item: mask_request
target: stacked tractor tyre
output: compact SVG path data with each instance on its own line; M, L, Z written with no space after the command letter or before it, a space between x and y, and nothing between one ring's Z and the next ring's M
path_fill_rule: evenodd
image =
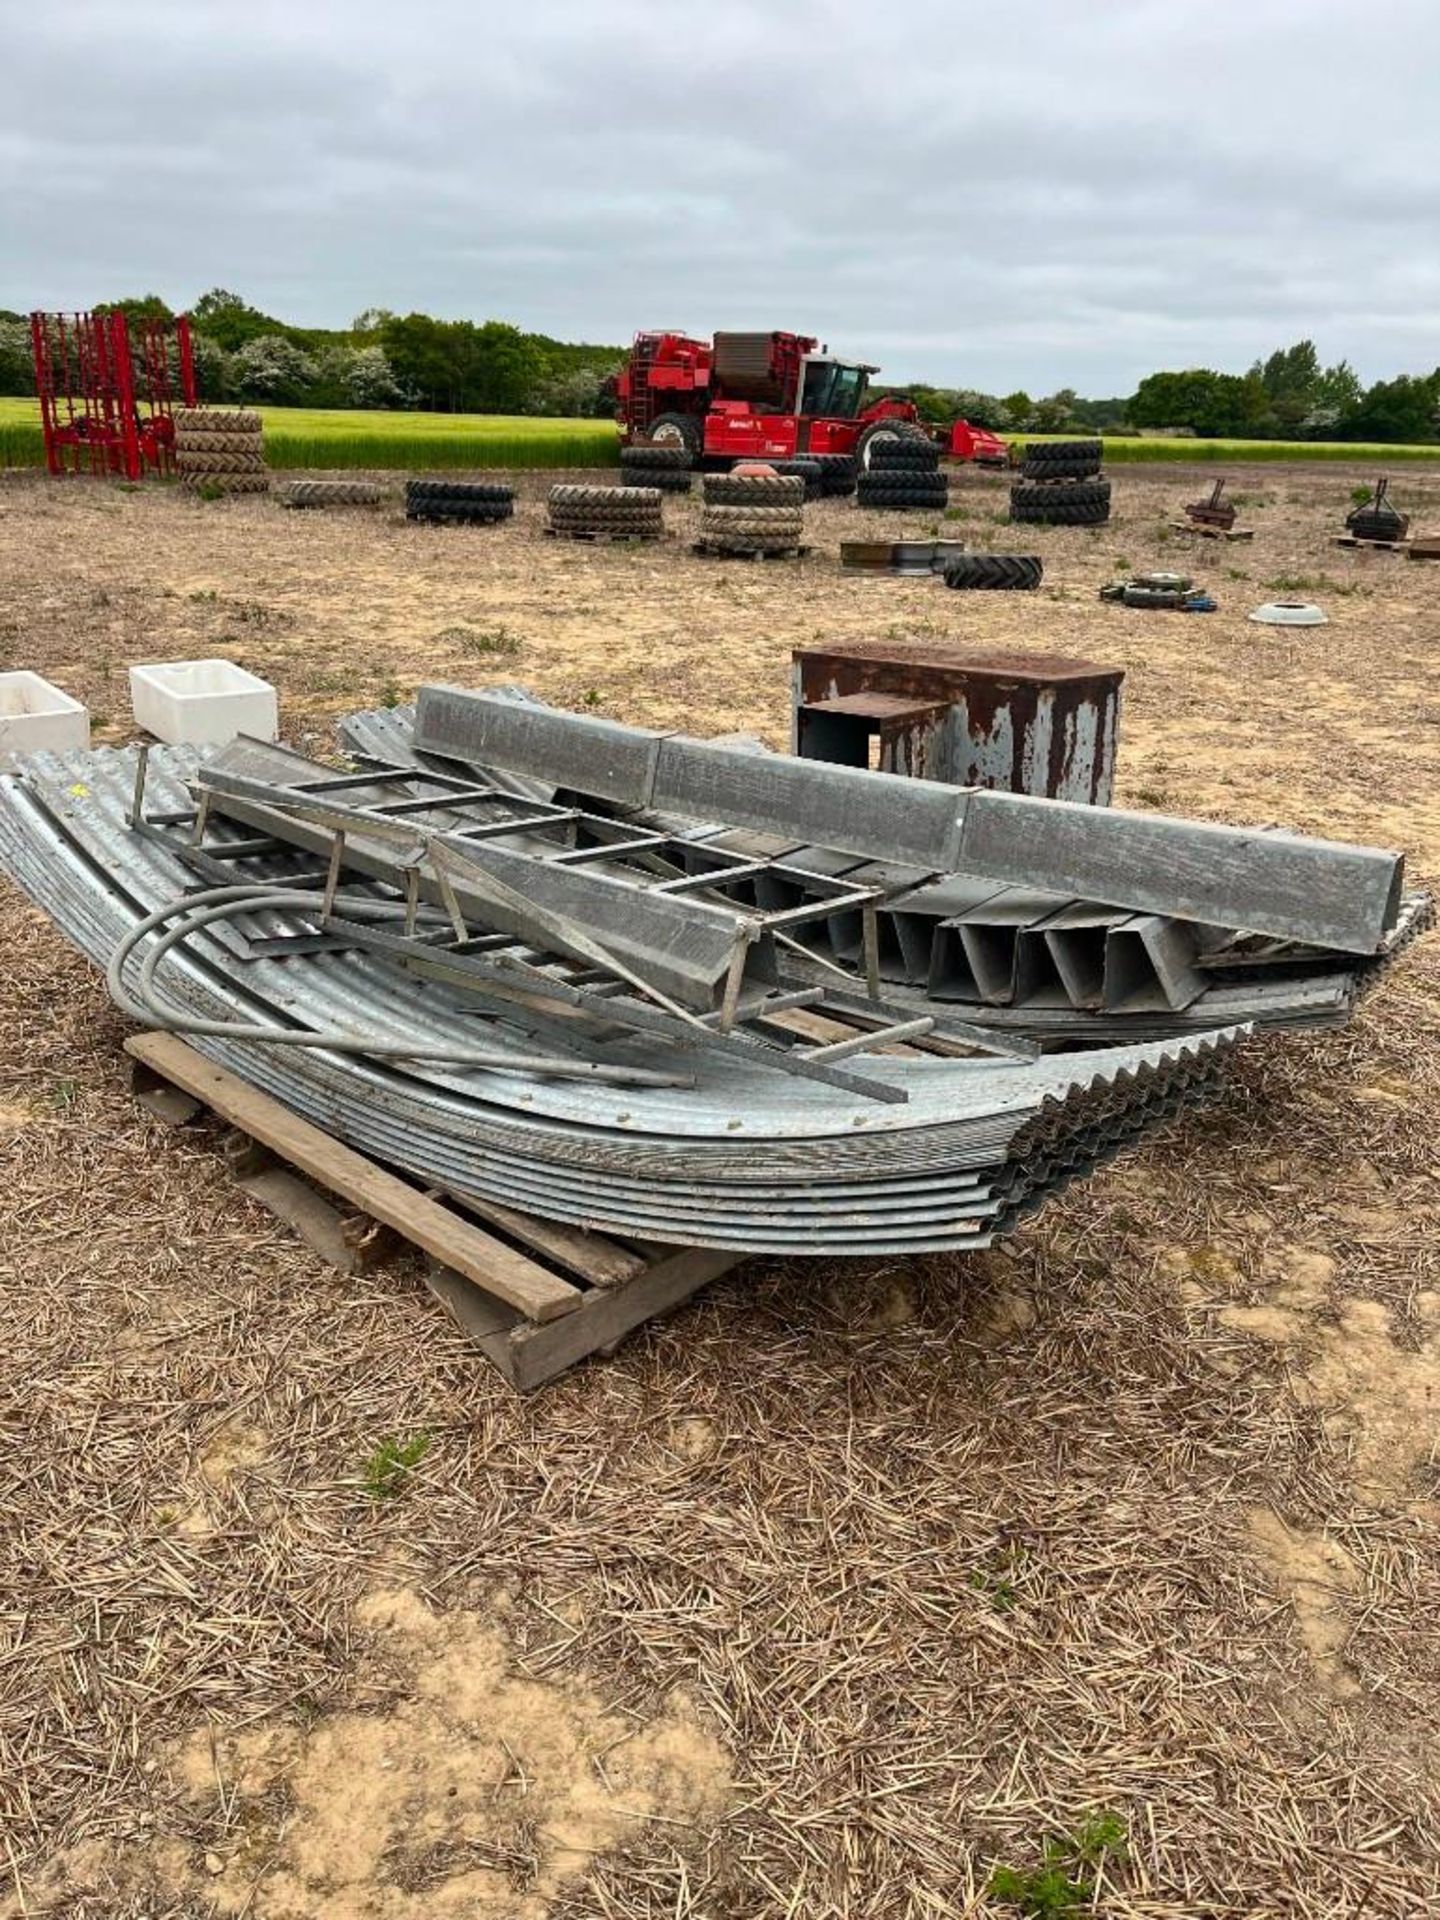
M706 475L703 484L703 503L697 544L701 550L724 554L778 553L798 550L803 543L806 476L794 473L783 473L773 469Z
M939 467L940 448L920 432L898 433L872 439L865 451L865 463L856 481L856 505L874 509L911 511L944 509L948 499L947 482Z
M412 480L406 484L405 511L407 520L433 524L489 525L512 518L514 510L514 489L502 483L461 482L448 480Z
M180 408L174 416L176 470L183 485L208 496L266 492L270 485L264 457L262 426L259 414L248 409Z
M682 444L638 442L621 448L621 477L623 486L678 493L689 493L693 458L688 446Z
M547 501L550 533L574 538L657 540L663 536L663 493L658 487L634 485L617 486L557 485L550 490Z
M1033 443L1025 449L1020 482L1010 489L1010 516L1013 523L1058 525L1099 525L1110 519L1111 482L1100 477L1103 451L1100 439Z

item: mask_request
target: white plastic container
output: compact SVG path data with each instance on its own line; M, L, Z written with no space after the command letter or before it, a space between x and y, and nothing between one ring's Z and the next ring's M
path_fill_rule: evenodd
M87 707L33 671L19 670L0 673L0 764L42 750L88 749L90 742L90 717Z
M136 724L167 744L222 745L241 733L272 741L278 734L278 700L273 686L229 660L215 659L144 664L129 669L132 709Z

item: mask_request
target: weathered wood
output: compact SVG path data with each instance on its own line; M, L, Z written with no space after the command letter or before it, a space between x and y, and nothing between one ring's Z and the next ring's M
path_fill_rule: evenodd
M600 1234L548 1220L495 1203L468 1196L461 1200L451 1196L457 1206L481 1217L599 1288L620 1285L646 1270L647 1258Z
M506 1328L486 1302L475 1300L461 1277L442 1268L428 1274L427 1285L481 1346L517 1391L528 1391L558 1376L579 1360L612 1345L650 1319L673 1308L744 1259L741 1253L713 1249L687 1248L672 1251L639 1276L618 1287L589 1294L577 1310L543 1327L513 1322Z
M130 1090L136 1101L155 1117L170 1127L180 1127L197 1118L204 1110L203 1104L178 1088L137 1059L131 1059Z
M225 1070L204 1059L177 1036L158 1032L131 1036L125 1043L127 1052L280 1155L294 1167L396 1231L435 1258L454 1267L477 1286L539 1323L576 1311L583 1297L579 1290L437 1202Z

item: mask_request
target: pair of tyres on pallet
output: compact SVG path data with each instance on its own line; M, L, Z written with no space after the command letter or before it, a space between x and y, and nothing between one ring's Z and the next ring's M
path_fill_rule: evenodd
M1099 439L1031 443L1025 449L1020 471L1025 480L1046 483L1062 480L1088 480L1100 474L1103 457L1103 445Z
M311 480L291 481L277 490L277 498L282 506L294 509L314 509L330 507L370 507L382 505L384 494L379 483L354 480Z
M261 416L246 409L181 408L173 416L176 471L182 483L193 490L227 494L267 492L269 481L264 458Z
M705 475L702 484L704 506L772 508L801 508L807 496L805 482L802 476L776 473L718 473Z
M1010 516L1013 521L1035 524L1070 525L1102 524L1110 519L1111 487L1108 481L1067 481L1044 485L1024 484L1012 487L1010 493Z
M774 550L797 546L803 540L804 526L803 504L788 506L706 505L702 512L699 529L699 540L704 545L735 551Z
M558 485L550 490L547 500L550 527L557 532L590 532L618 537L657 537L663 532L662 493L657 487Z
M958 590L1024 591L1039 588L1043 575L1043 563L1039 556L984 553L966 553L946 560L942 569L942 576L947 587Z
M436 524L494 524L512 517L514 509L514 489L502 483L463 482L447 480L419 480L406 483L405 512L408 520Z

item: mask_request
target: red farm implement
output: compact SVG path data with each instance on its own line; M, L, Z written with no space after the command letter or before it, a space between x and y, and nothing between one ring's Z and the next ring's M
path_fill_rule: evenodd
M740 460L851 455L863 469L874 441L901 436L934 438L909 402L888 398L865 402L868 378L877 368L834 358L812 338L784 332L718 332L707 342L675 331L639 332L616 383L617 415L627 443L651 441L685 448L697 464L720 465ZM940 436L941 448L953 457L1004 464L1006 448L994 435L960 422Z
M131 329L122 311L79 313L32 313L30 320L36 384L49 471L116 475L136 482L146 472L170 472L174 465L174 407L197 404L189 320L141 319Z

